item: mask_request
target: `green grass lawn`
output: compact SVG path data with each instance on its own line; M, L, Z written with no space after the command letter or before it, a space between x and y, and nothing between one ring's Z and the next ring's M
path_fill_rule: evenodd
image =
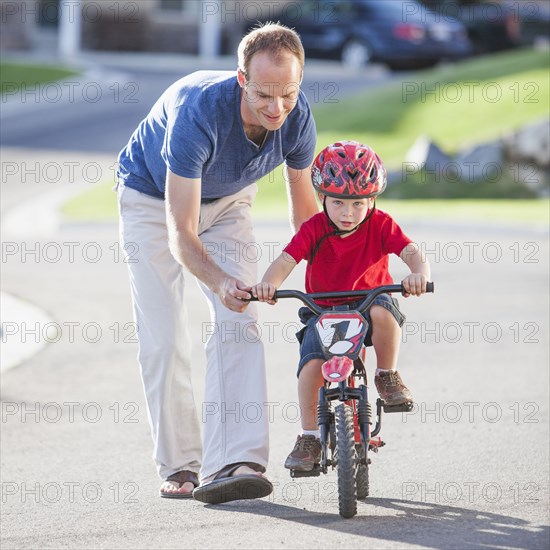
M500 200L476 199L437 200L384 200L383 195L377 202L378 207L385 210L397 219L447 220L476 222L475 221L506 223L524 225L534 224L539 225L548 225L550 221L550 201L546 199Z
M449 155L469 145L494 139L529 122L548 115L550 111L548 53L529 50L520 50L475 59L449 66L410 74L400 82L394 82L372 91L367 91L333 104L317 106L314 110L317 127L317 150L341 139L353 139L368 144L378 152L389 170L400 170L408 150L421 134L433 138ZM281 169L260 181L259 207L269 210L286 201L285 194L280 191L283 181ZM450 198L476 198L478 192L484 199L491 195L491 185L447 185ZM428 179L426 186L418 189L423 198L445 196L445 183L438 185ZM509 198L519 187L510 185L510 180L504 177L494 189L495 198ZM412 177L411 182L416 184L419 180ZM402 194L409 198L406 188ZM501 98L495 101L498 92Z
M317 124L319 149L339 139L355 139L367 143L378 152L389 169L399 167L407 151L420 134L433 138L447 153L454 153L461 147L497 138L507 131L519 127L527 122L548 114L550 101L548 68L549 64L549 53L529 50L519 50L514 52L487 56L432 70L411 74L402 81L353 97L332 105L325 105L315 110Z
M110 181L95 184L87 191L81 194L68 201L62 208L62 214L69 219L81 221L107 221L116 219L118 215L117 194L113 190L114 184L111 179Z
M37 85L55 81L79 74L78 71L56 66L8 63L1 62L0 65L0 92L2 96L9 96L17 92L20 88L24 87L28 89L33 88Z
M549 115L548 53L529 50L519 50L475 59L431 70L407 74L402 81L395 81L374 90L364 92L336 103L313 106L317 127L317 150L340 139L354 139L369 144L378 152L389 170L400 168L407 151L420 135L430 136L449 154L472 144L494 139L529 122ZM431 216L460 217L490 219L492 210L497 219L548 221L548 201L519 201L489 200L493 198L503 199L517 196L518 185L504 178L501 186L492 186L489 181L478 185L451 185L448 190L428 180L422 185L422 198L436 198L440 201L424 201L424 206ZM76 218L105 219L116 215L115 194L110 191L113 183L107 183L69 202L64 209L65 215ZM286 215L287 205L282 166L259 181L259 192L254 211L258 217L279 218ZM453 200L453 208L445 208L441 198L463 199L463 207ZM419 203L402 201L404 208L411 212ZM412 185L405 197L414 198L415 194ZM475 208L475 199L485 199ZM396 200L391 211L399 208ZM383 195L379 202L383 208Z
M504 222L514 224L548 224L550 220L550 199L500 200L483 199L431 200L399 200L385 199L383 195L377 201L378 207L391 213L396 219L419 218L426 220L444 219L462 221ZM71 200L63 207L62 212L68 219L82 221L112 221L118 217L116 194L113 190L113 183L109 181L95 186L87 192ZM287 216L287 205L285 201L279 201L270 205L265 197L257 200L253 208L253 214L257 219L272 220L281 220Z

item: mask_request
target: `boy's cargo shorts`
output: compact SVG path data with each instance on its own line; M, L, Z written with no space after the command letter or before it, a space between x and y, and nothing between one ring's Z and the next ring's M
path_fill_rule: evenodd
M325 359L320 342L315 329L315 325L319 316L306 307L302 307L299 311L299 316L301 321L305 326L295 335L300 345L300 359L298 367L297 376L299 376L301 370L306 363L313 359ZM387 294L382 294L377 296L372 305L382 306L392 314L401 328L406 319L400 310L398 300ZM363 313L369 325L369 327L364 341L366 346L372 346L372 322L368 311ZM350 303L350 311L359 305L363 300Z

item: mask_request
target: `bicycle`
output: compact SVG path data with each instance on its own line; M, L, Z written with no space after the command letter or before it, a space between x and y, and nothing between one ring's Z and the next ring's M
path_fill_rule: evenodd
M401 283L367 290L330 292L308 294L295 290L278 290L273 299L296 298L318 316L315 326L326 360L321 367L325 383L319 390L317 413L322 447L321 460L310 472L289 470L292 478L317 476L328 473L328 467L337 470L339 510L340 515L345 518L353 517L357 512L357 500L364 500L369 494L369 452L377 452L385 444L379 436L382 425L382 412L410 412L414 406L412 402L390 407L378 397L376 403L376 421L372 431L372 408L368 398L368 387L365 366L366 348L363 342L369 326L364 314L372 305L377 296L384 293L405 292ZM328 309L322 308L313 301L317 299L353 298L365 296L364 300L351 311L348 305L338 305ZM434 292L434 283L428 282L426 292ZM332 401L340 402L332 411Z

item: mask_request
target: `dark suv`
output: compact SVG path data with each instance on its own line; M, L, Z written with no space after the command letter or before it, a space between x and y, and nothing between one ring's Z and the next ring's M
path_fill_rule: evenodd
M300 34L307 56L312 58L339 59L349 67L361 67L370 62L383 62L393 69L422 68L432 66L443 60L455 60L471 55L471 45L463 24L450 18L441 19L425 6L415 0L303 0L299 2L288 2L272 19L293 28Z
M509 3L499 2L492 0L421 0L427 7L444 19L451 16L461 21L466 28L474 49L474 54L483 54L518 47L521 43L521 12L526 11L527 2L520 11L519 3L515 2L516 6ZM531 7L536 5L531 1Z

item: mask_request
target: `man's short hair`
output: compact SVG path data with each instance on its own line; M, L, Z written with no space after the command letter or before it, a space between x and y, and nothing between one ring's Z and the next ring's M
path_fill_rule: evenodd
M289 52L296 56L303 70L305 58L304 50L299 35L293 30L279 23L274 23L270 22L256 28L243 37L238 48L238 67L247 79L250 62L254 54L265 51L272 55L275 60L280 57Z

